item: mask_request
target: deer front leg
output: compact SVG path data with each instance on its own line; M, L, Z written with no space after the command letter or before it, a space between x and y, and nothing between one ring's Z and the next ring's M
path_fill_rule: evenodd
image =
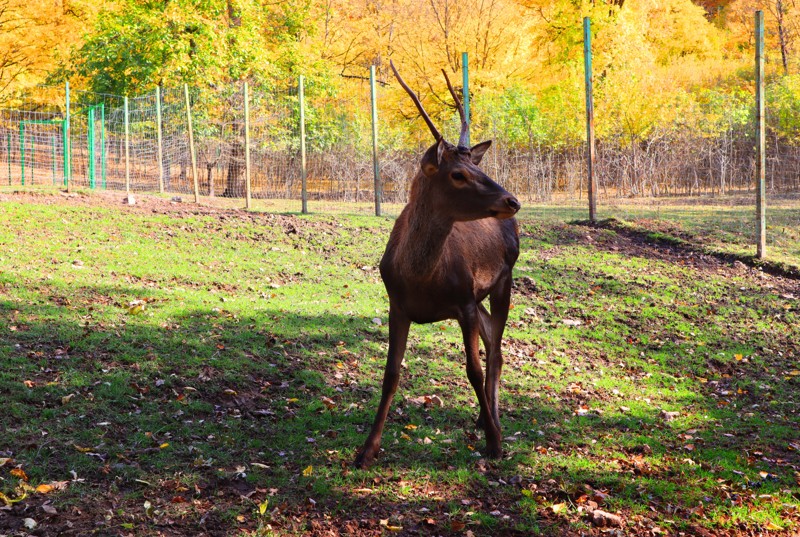
M480 415L483 419L483 428L486 436L487 448L487 458L498 458L502 457L501 435L498 423L493 419L484 387L484 378L480 361L478 342L480 327L477 307L473 307L463 313L459 321L462 331L465 347L467 376L477 396L480 408Z
M390 306L389 319L389 347L384 374L381 399L371 431L361 450L358 454L354 463L357 468L366 468L372 463L380 448L381 437L392 399L397 389L401 365L406 346L410 323L406 316L397 312L396 308Z

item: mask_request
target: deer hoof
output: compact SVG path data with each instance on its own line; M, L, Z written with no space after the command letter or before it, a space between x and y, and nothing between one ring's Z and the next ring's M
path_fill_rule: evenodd
M501 459L503 455L503 451L501 447L495 447L497 448L487 446L487 450L486 454L487 458L492 459Z
M365 451L361 451L357 456L354 462L354 466L359 469L365 469L372 465L374 461L374 455L368 455Z

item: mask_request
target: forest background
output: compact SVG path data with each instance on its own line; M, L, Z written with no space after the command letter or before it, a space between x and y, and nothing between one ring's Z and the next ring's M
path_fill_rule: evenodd
M270 92L289 92L304 74L310 92L345 99L349 92L362 91L372 64L382 87L382 119L388 126L381 143L408 146L428 141L423 121L412 121L417 114L406 95L390 80L389 59L394 61L436 121L448 122L455 113L440 70L445 67L460 82L462 52L469 52L472 119L482 137L501 139L505 147L579 147L585 137L582 17L590 16L593 27L596 128L598 139L623 149L673 137L673 133L692 133L688 140L718 138L745 131L754 119L754 10L765 12L768 124L773 138L796 147L800 141L800 6L796 0L382 0L302 0L294 2L267 2L260 0L0 0L0 107L63 108L63 83L68 79L73 88L103 94L136 96L152 92L156 86L175 87L187 83L208 100L207 114L222 118L231 104L224 96L240 91L241 80ZM317 149L336 142L334 128L326 141L325 129L317 129Z

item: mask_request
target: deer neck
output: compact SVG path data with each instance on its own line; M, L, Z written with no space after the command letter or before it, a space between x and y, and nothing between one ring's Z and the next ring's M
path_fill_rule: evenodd
M443 216L432 207L427 196L423 193L410 203L407 231L402 238L399 245L402 254L400 258L401 270L405 278L417 281L424 281L432 278L441 264L447 238L450 234L453 226L453 221Z

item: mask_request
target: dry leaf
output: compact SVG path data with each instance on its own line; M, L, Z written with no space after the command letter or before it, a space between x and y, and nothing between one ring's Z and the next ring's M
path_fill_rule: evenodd
M312 475L313 471L313 467L314 466L310 465L308 467L303 470L302 475L306 477L308 477Z
M48 484L41 484L35 488L36 492L42 494L46 494L54 490L54 487Z
M28 481L28 477L24 470L20 468L13 468L10 472L12 476L16 477L23 480L24 481Z

